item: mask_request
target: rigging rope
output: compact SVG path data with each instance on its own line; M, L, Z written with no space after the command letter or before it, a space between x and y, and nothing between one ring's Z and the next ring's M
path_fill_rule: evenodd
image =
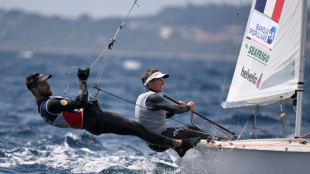
M229 135L225 133L225 131L216 126L205 124L198 123L198 122L194 120L194 115L192 112L191 117L191 122L195 127L199 129L195 124L202 126L211 127L215 129L220 130L225 136L230 137ZM214 136L215 136L215 133L211 134ZM233 137L232 139L234 139Z
M111 50L113 48L114 42L115 42L117 37L119 33L126 21L134 6L137 5L139 8L139 5L137 4L137 0L135 0L134 4L132 6L127 15L118 29L113 38L111 42L108 46L109 49Z
M99 82L103 74L103 72L104 70L109 57L111 55L111 51L113 50L109 49L108 53L105 54L107 55L105 55L103 60L98 73L96 79L92 88L92 91L90 93L89 99L95 98L97 96L98 92L97 93L96 95L93 95L95 91L95 88L98 87ZM106 47L105 51L107 49Z
M103 73L104 70L108 60L111 54L113 46L116 41L116 37L117 38L120 32L127 20L135 5L140 6L137 4L137 0L135 0L133 4L130 9L125 18L122 22L120 26L117 30L114 36L111 41L101 54L98 57L90 67L90 70L95 64L108 49L108 53L105 55L98 73L97 76L97 77L94 83L93 88L90 94L89 98L91 99L97 96L95 94L95 96L93 95L96 87L98 87L99 82L102 77Z
M223 86L223 90L221 90L221 94L220 99L217 110L217 113L215 115L215 122L219 121L218 120L219 115L222 101L222 97L223 99L225 89L226 83L228 72L228 61L227 61L225 74L224 79ZM215 134L215 128L213 134L214 136Z
M97 87L99 82L102 77L104 69L111 54L113 46L116 41L116 39L127 20L135 5L139 6L137 3L138 0L135 0L129 11L119 27L116 32L110 43L105 48L101 53L89 67L91 69L92 69L94 65L98 62L103 55L104 55L104 57L98 73L96 79L92 88L93 88L90 94L89 98L91 99L95 97L97 95L94 95L95 87ZM71 68L68 74L68 82L66 90L63 92L66 94L68 90L70 85L71 73L74 68L80 68L77 66L75 66Z

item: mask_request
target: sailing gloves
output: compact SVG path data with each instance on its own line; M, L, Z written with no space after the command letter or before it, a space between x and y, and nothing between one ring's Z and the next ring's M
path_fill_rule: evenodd
M77 74L77 75L80 81L81 80L87 80L87 79L89 75L90 69L88 68L84 69L86 70L81 70L79 67Z

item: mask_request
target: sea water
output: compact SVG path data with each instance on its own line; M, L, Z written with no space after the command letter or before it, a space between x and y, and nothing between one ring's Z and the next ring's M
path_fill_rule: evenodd
M150 150L142 140L132 136L121 136L113 134L108 134L97 136L92 140L92 135L83 130L63 129L53 127L44 122L37 112L35 99L25 86L25 77L29 74L37 72L54 75L49 81L54 95L72 98L76 96L79 87L76 75L77 69L73 69L69 80L69 72L72 67L77 66L83 69L90 66L97 57L93 55L86 56L70 55L44 54L34 53L30 56L25 57L16 52L0 52L1 63L0 68L0 88L1 92L0 109L0 173L183 173L182 166L178 166L175 162L178 157L174 151L170 150L160 153ZM138 95L145 91L140 79L147 69L154 68L170 75L165 81L164 93L177 101L194 101L196 105L196 111L211 120L233 131L238 135L249 118L253 108L241 110L234 110L224 111L220 106L221 101L225 100L234 69L236 60L206 60L150 58L142 59L131 57L120 57L112 55L106 65L98 85L104 92L93 91L93 96L100 101L100 105L103 109L118 113L129 119L134 119L134 103ZM254 134L258 137L274 137L293 136L295 119L293 110L289 101L282 104L287 116L283 121L280 116L281 112L279 104L261 108L257 114L256 126L266 133L257 130ZM306 83L305 87L302 134L306 134L310 127L310 119L306 116L310 110L308 98L310 94ZM169 125L185 126L192 125L189 112L174 117L166 123ZM210 127L207 121L195 116L196 121L201 129L219 136L229 135ZM99 61L91 70L89 81L89 93L96 78L101 62ZM248 125L241 137L248 138L254 136L253 124ZM70 85L68 92L63 94L68 85L68 80ZM305 76L307 82L309 78L306 72ZM281 125L284 120L287 126Z

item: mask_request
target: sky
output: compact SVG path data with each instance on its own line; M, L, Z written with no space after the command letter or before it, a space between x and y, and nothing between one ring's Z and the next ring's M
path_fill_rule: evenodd
M45 15L55 15L67 18L77 18L80 16L85 14L91 17L96 19L100 18L115 17L119 17L126 16L129 10L134 2L134 0L1 0L0 9L8 10L15 9L23 10L26 12L37 13ZM187 4L200 5L211 4L209 3L218 4L233 4L237 6L241 4L246 4L250 2L250 0L137 0L139 7L135 6L131 14L129 14L136 17L141 16L153 15L157 13L162 9L169 6L186 6Z

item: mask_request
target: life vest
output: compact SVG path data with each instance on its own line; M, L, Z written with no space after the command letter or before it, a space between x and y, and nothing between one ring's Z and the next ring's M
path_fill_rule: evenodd
M163 132L166 128L165 124L166 122L166 117L167 111L163 110L163 109L156 111L148 110L146 106L146 101L148 97L149 96L153 94L162 95L162 93L156 93L152 91L147 91L139 96L136 102L135 111L135 113L136 121L139 122L145 126L145 127L154 132L159 133Z

